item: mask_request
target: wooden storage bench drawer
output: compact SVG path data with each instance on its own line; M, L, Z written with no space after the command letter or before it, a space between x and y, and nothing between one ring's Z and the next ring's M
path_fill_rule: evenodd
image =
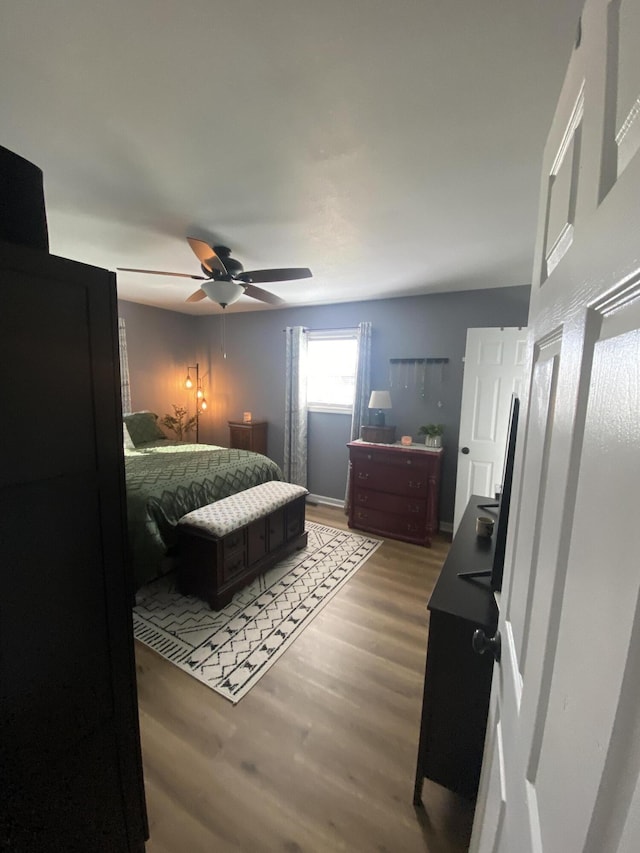
M294 550L304 548L307 542L305 528L305 499L308 491L302 487L273 480L191 512L181 518L178 524L178 589L183 594L197 596L207 601L212 609L220 609L230 602L235 592Z

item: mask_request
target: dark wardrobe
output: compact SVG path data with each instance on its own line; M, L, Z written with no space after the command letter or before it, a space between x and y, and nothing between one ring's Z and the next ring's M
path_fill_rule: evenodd
M106 271L53 256L45 250L1 242L0 247L0 675L0 850L24 853L114 853L144 850L147 827L141 760L131 617L131 586L127 560L124 469L120 394L115 275Z

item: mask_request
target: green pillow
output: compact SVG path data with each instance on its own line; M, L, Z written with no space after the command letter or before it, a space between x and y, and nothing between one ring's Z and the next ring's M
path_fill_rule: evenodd
M131 414L125 415L123 419L133 442L136 447L142 444L155 441L159 439L166 439L166 436L159 427L157 423L157 415L152 412L135 412Z

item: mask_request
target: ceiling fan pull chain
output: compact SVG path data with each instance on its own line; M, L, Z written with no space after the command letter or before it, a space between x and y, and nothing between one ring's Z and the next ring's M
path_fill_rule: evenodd
M223 360L227 358L226 347L226 312L223 307L222 322L222 327L221 346Z

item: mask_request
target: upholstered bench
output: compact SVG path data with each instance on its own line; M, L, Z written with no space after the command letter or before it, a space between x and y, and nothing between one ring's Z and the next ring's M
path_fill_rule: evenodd
M178 589L183 594L195 595L207 601L212 609L220 609L228 604L236 591L296 549L303 549L307 543L305 528L305 498L308 492L304 487L278 481L272 481L251 488L190 512L178 521Z

